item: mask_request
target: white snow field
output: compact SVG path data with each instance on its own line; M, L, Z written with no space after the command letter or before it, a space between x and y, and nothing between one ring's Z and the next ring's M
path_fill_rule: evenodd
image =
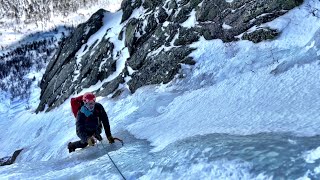
M66 147L68 142L78 139L75 132L75 120L71 112L69 99L61 106L47 113L33 113L39 102L40 89L34 84L30 110L25 110L24 102L10 102L4 98L0 106L0 127L1 131L0 142L0 157L9 156L17 149L24 148L14 165L0 167L0 179L123 179L108 158L106 151L111 156L127 179L279 179L283 178L294 179L316 179L320 177L320 80L320 2L315 0L306 0L303 4L271 22L263 25L282 30L281 36L277 40L261 42L257 44L247 41L224 43L220 40L207 41L203 38L190 46L198 48L190 55L198 62L193 66L183 65L181 72L185 78L176 78L170 83L139 88L136 93L113 100L108 97L99 97L98 102L102 103L109 116L112 133L116 136L125 140L123 148L118 142L114 145L101 144L96 147L88 148L69 154ZM112 27L109 38L116 37L121 26L117 20L123 13L118 12L112 15L107 13L105 18L112 16L115 24L110 25L106 20L104 27ZM117 51L122 52L117 64L117 72L121 72L128 54L123 42L115 42ZM191 27L194 22L191 16L184 26ZM80 93L96 89L98 84ZM141 16L142 12L135 12L132 16ZM42 79L40 73L36 80ZM115 74L106 80L112 80ZM96 33L92 38L99 38Z

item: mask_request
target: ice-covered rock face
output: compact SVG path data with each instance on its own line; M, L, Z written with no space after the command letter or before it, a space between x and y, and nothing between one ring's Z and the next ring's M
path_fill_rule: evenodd
M236 41L242 39L250 40L254 42L260 42L267 39L273 39L278 35L279 31L263 25L284 14L289 10L301 4L303 0L261 0L257 1L239 0L230 1L220 0L164 0L160 1L144 0L124 0L121 5L121 10L115 13L99 10L85 23L79 25L75 31L62 45L48 66L41 83L41 101L37 111L43 111L47 105L48 111L61 104L74 93L80 93L85 88L102 96L112 95L116 97L124 91L129 91L133 93L142 86L170 82L177 74L182 64L194 64L195 62L188 55L194 50L188 46L199 39L202 35L206 40L215 39L220 39L225 42Z

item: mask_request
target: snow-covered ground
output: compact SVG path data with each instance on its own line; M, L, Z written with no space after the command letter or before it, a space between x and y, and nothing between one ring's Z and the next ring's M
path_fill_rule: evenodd
M0 150L0 157L11 155L17 149L24 148L15 165L0 168L0 178L25 179L74 179L83 178L87 179L100 178L121 179L104 152L105 146L128 179L279 179L283 178L294 179L316 179L320 177L320 138L320 66L319 62L320 48L320 1L306 0L303 5L292 10L283 16L266 25L283 30L280 36L277 40L255 44L247 41L224 43L219 40L207 41L203 39L191 46L199 48L191 54L198 63L194 66L184 66L180 73L185 74L184 80L177 78L168 84L142 87L134 95L128 95L117 100L112 100L106 97L99 97L98 102L102 103L108 113L113 134L125 140L124 148L117 144L112 146L106 145L69 154L66 148L67 143L78 139L75 132L75 123L70 107L69 100L59 107L48 113L32 113L38 104L40 90L34 83L34 91L30 110L25 111L23 103L16 102L10 107L1 105L0 124L1 133L0 142L3 145ZM119 51L127 51L118 46ZM120 67L123 60L119 58Z

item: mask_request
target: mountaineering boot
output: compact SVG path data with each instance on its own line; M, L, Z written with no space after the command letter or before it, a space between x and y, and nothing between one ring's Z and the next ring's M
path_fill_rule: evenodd
M103 138L102 137L100 134L95 134L94 136L98 141L102 141Z
M74 152L76 148L75 146L71 141L70 143L69 141L68 146L69 153Z
M89 146L94 146L95 145L95 141L93 137L89 137L91 138L88 138L87 142Z

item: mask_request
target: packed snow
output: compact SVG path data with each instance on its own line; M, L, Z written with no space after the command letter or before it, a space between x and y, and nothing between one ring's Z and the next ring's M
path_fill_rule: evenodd
M224 43L220 40L207 40L203 38L190 46L198 48L191 55L197 62L195 66L184 65L180 73L185 75L184 79L177 78L167 84L149 86L138 89L136 93L114 100L107 97L99 97L98 102L103 104L109 116L112 133L124 139L127 144L123 148L116 144L110 152L129 179L199 179L276 179L277 175L259 167L253 162L264 162L264 158L270 160L269 165L275 165L280 153L289 153L283 156L291 167L296 164L299 170L297 179L308 179L319 176L320 170L319 140L320 118L320 66L319 61L320 39L320 12L315 10L320 9L320 1L306 0L303 5L265 25L283 31L277 40L262 42L257 44L247 41ZM33 113L39 102L40 90L35 82L31 102L31 109L25 110L23 102L8 103L4 98L0 106L0 128L2 132L0 139L1 144L5 144L0 150L0 157L10 156L17 149L24 148L14 165L0 168L1 178L46 179L55 179L100 178L121 179L99 145L95 148L82 150L70 155L66 148L67 143L78 139L75 132L75 121L70 109L69 98L64 104L48 113ZM278 137L268 141L268 148L275 147L273 151L265 152L266 147L260 146L261 150L255 151L258 147L253 144L240 148L231 145L230 158L224 156L224 148L228 139L233 143L250 141L245 138L262 134L290 134L290 136ZM115 42L117 51L124 52L116 64L120 71L124 67L125 60L129 55L122 42ZM255 153L252 161L233 156L232 151ZM116 24L112 26L115 31L120 30L119 20L121 12L117 12L113 19ZM133 17L142 13L144 9L138 9L133 13ZM191 26L192 14L185 25ZM270 139L262 137L255 144ZM213 159L206 157L207 153L212 153ZM99 85L95 85L83 92L92 90ZM206 143L199 142L197 138L203 138ZM219 151L222 156L215 156L215 151ZM303 170L304 164L311 169ZM284 168L280 162L277 167ZM225 137L226 141L218 141ZM271 143L277 141L277 146ZM97 169L91 167L96 165Z

